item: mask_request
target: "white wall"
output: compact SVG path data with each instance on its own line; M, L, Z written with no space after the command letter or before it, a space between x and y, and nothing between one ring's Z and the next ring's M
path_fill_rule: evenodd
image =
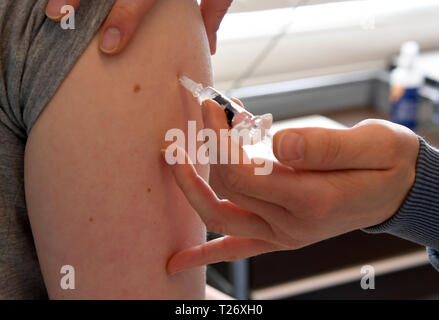
M336 73L384 67L392 55L397 53L402 42L409 40L419 41L423 50L439 48L439 0L368 0L366 1L351 1L338 3L300 7L294 10L290 8L230 14L226 17L219 34L218 54L213 58L216 86L222 90L261 84ZM271 48L266 57L255 66L255 62L267 48Z
M335 2L348 1L353 1L351 0L234 0L230 9L230 12L244 12L262 10L266 10L278 8L283 8L294 7L300 4L306 5L310 5Z

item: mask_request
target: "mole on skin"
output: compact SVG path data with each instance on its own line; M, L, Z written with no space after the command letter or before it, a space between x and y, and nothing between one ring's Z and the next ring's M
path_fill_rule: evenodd
M134 87L134 92L136 93L140 92L141 88L139 84L136 84Z
M93 222L94 221L93 217L90 217L89 220L89 222Z
M151 192L151 188L148 188L147 191L149 194Z

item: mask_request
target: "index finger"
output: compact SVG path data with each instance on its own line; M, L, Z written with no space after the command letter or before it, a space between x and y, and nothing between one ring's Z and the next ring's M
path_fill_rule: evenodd
M197 173L193 165L189 163L187 154L185 154L185 163L171 166L176 182L183 192L191 205L195 209L210 231L221 234L226 234L244 237L252 237L260 239L271 239L274 237L272 228L263 218L228 201L218 199L213 191L209 186Z
M213 240L201 245L184 250L177 253L168 261L167 270L169 274L174 274L182 270L204 265L226 261L231 261L254 256L273 251L285 250L286 248L279 246L263 240L242 238L227 236Z

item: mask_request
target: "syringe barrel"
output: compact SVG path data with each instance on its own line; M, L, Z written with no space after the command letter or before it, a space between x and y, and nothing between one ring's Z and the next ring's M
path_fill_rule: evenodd
M272 118L271 114L260 116L254 116L238 104L224 95L222 93L211 87L206 87L201 92L198 99L201 104L206 100L210 99L216 101L223 109L226 115L229 126L235 129L242 134L249 138L247 140L239 138L239 144L254 144L260 142L267 135L272 123Z
M226 114L229 126L233 128L235 117L244 112L248 114L246 110L236 103L215 89L211 87L207 87L202 90L199 99L201 103L209 99L216 101L224 110Z

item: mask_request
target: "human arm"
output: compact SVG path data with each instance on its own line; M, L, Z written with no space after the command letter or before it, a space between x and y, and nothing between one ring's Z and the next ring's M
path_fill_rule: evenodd
M199 179L189 165L178 165L172 166L175 177L191 203L206 223L209 229L229 236L178 253L169 261L168 270L172 273L191 266L238 259L271 251L295 249L354 230L379 225L394 216L404 202L414 183L419 149L419 141L416 135L404 127L380 120L367 120L349 129L340 130L317 128L303 128L283 130L274 136L274 153L281 163L274 163L272 174L265 176L254 176L254 165L212 165L211 178L212 189ZM227 127L223 112L213 101L206 104L206 126L216 130ZM429 233L428 241L420 244L435 247L439 246L439 237L430 226L423 231ZM430 222L437 226L439 222L437 215L430 215ZM218 200L213 190L225 200ZM426 216L419 213L418 222Z
M109 54L118 54L125 48L130 41L139 25L144 15L147 13L157 0L117 0L114 7L102 29L100 45L102 52ZM216 50L217 38L216 34L221 22L233 0L203 0L201 3L201 10L209 40L211 53L215 54ZM61 12L62 5L71 5L76 9L81 0L49 0L46 10L47 16L54 20L58 20L62 17Z
M26 199L32 230L45 283L51 299L202 299L205 295L205 277L203 267L175 276L169 276L165 269L168 258L177 250L205 242L205 228L174 182L170 171L161 163L160 154L166 131L172 128L187 129L187 120L195 120L200 128L202 124L199 107L178 84L178 73L184 72L207 84L211 82L207 37L196 1L162 0L148 14L142 22L131 46L117 57L106 57L94 49L100 38L95 37L62 84L31 130L26 149L25 162ZM62 290L60 286L60 269L64 264L75 267L76 279L76 290ZM199 174L207 178L207 167L198 165ZM166 37L176 37L172 43ZM184 45L191 40L192 47Z

